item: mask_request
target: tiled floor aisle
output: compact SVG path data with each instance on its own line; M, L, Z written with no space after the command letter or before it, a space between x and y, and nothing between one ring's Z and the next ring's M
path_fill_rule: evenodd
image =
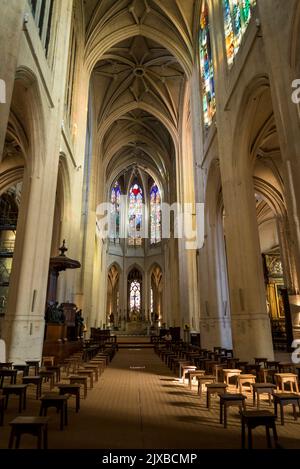
M230 409L229 427L226 431L218 422L218 398L212 398L213 402L212 410L208 411L205 406L205 392L201 401L196 393L196 388L191 391L177 380L151 349L132 350L126 349L118 352L111 364L105 371L93 390L89 391L87 400L82 400L81 410L79 414L74 413L74 400L70 400L69 425L63 433L58 430L58 418L53 410L50 414L51 418L49 437L49 448L104 448L108 449L145 448L152 449L161 448L240 448L240 423L237 409ZM300 419L294 423L291 413L292 408L286 408L286 426L277 425L281 446L288 448L300 448ZM16 414L17 403L12 400L5 418L5 427L0 430L0 447L7 447L9 428L7 424ZM254 433L254 445L258 448L265 448L265 434L263 429L257 429ZM27 415L36 415L39 407L30 388ZM35 440L25 437L22 444L32 448ZM252 400L249 394L248 402L251 409Z

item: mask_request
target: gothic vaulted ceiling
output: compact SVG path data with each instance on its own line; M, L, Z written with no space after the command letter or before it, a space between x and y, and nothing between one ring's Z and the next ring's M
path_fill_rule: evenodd
M86 0L86 61L91 70L101 156L105 164L108 180L115 171L136 163L145 169L149 168L166 180L170 175L174 158L180 120L180 111L186 80L192 68L193 46L194 0L166 0L162 1L148 0L104 0L100 1Z

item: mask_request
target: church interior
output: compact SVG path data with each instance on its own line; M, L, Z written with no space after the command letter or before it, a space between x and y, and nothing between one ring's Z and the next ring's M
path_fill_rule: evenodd
M0 44L0 448L52 449L159 448L239 449L243 447L296 449L300 444L300 130L300 2L294 0L1 0Z

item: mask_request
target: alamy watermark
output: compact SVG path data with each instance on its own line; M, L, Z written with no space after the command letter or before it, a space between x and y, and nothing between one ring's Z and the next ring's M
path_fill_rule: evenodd
M292 363L297 364L299 364L300 362L300 339L294 339L292 343L291 348L296 349L292 352L291 359Z
M171 205L167 203L162 203L160 212L161 234L161 239L168 239L172 238L183 239L187 250L201 249L204 242L204 203L198 203L194 204L190 203L179 204L175 203ZM115 227L114 205L108 202L97 205L96 214L97 234L102 240L109 239L114 231ZM131 222L135 228L135 232L140 238L145 239L150 238L150 229L151 217L147 215L147 207L143 203L139 215L133 215ZM118 216L118 239L128 239L129 229L128 199L126 195L120 196L120 202Z
M4 80L2 79L0 79L0 104L5 104L6 102L6 84Z
M295 104L300 104L300 79L295 79L292 83L292 87L294 90L292 94L292 102Z

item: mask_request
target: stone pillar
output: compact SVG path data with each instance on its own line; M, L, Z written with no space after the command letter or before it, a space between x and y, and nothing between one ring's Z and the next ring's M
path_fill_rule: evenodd
M247 119L241 119L240 102L245 90L245 84L242 79L237 81L234 89L229 91L229 77L234 78L234 70L228 70L224 41L223 8L222 2L210 2L211 22L217 106L217 119L218 143L222 188L225 211L225 230L228 267L228 278L231 309L232 337L234 353L239 359L249 361L258 356L273 359L274 355L271 332L270 322L267 312L265 289L259 239L250 152L247 146ZM273 3L268 10L269 16L274 9Z
M1 162L10 109L12 96L14 85L18 56L19 47L22 30L26 0L1 0L0 30L1 57L0 64L0 97L5 93L5 104L0 99L0 160Z
M242 182L233 177L224 179L226 171L224 167L223 176L223 190L225 206L225 227L231 307L232 337L235 356L243 360L252 360L257 356L273 359L273 349L270 322L267 312L262 262L260 249L252 175L247 173L243 177ZM225 157L223 165L226 166Z
M266 56L266 64L270 81L274 113L281 151L281 156L284 162L283 171L285 194L287 205L289 224L291 232L291 244L297 271L297 290L300 283L300 186L299 182L300 176L300 145L299 122L299 104L293 103L292 98L293 89L292 84L295 79L300 79L300 60L298 56L293 57L292 49L296 50L300 30L297 35L292 35L297 4L297 0L289 0L289 7L286 9L286 3L279 0L265 0L258 3L258 10Z
M3 336L7 344L8 352L8 359L16 363L20 363L28 359L41 359L44 335L44 318L50 255L58 169L62 119L63 115L63 99L67 67L67 60L70 26L72 10L72 0L67 0L60 4L60 21L58 25L56 39L57 49L63 51L56 58L53 68L53 81L52 98L54 105L53 109L49 109L45 103L45 122L41 122L41 110L42 104L37 97L37 83L31 83L26 89L26 99L19 104L25 107L32 104L32 110L31 121L27 123L31 134L27 136L30 142L30 151L27 156L30 163L25 170L19 215L7 310L4 326ZM23 64L24 57L19 57L20 66Z

